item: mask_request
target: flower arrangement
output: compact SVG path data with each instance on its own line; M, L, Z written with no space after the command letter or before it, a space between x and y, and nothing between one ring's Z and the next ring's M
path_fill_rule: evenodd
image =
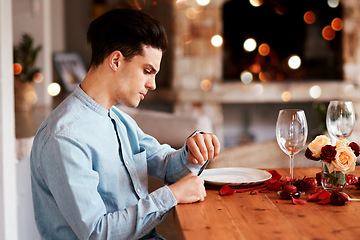
M320 135L315 138L308 146L305 153L305 157L309 159L318 161L322 160L325 166L323 168L323 177L327 182L333 186L342 185L346 183L346 179L345 174L349 173L355 170L356 160L359 155L359 151L360 149L358 144L354 142L351 142L345 139L339 140L336 142L335 146L331 145L331 141L328 137L324 135Z
M35 66L35 62L40 51L42 47L40 46L33 46L33 38L28 34L23 34L21 42L13 48L14 60L14 74L16 78L22 82L28 82L39 81L42 79L42 75L40 73L40 69Z

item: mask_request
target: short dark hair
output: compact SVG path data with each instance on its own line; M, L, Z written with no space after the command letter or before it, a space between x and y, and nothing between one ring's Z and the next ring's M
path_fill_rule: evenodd
M141 55L143 51L143 46L149 46L164 51L166 50L168 44L166 32L162 24L139 10L125 9L114 9L104 14L91 22L87 34L87 39L91 46L92 52L91 65L96 67L103 62L105 58L109 56L113 51L118 50L124 55L126 61L130 61L135 55Z

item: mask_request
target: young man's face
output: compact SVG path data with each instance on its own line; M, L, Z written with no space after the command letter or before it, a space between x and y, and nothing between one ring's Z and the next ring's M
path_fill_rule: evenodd
M125 105L132 107L137 107L142 99L143 100L149 89L150 90L155 90L156 86L155 79L156 74L160 71L160 64L162 56L162 51L158 49L147 46L144 46L142 55L136 55L129 61L122 60L120 64L119 70L117 76L116 85L114 86L116 101Z

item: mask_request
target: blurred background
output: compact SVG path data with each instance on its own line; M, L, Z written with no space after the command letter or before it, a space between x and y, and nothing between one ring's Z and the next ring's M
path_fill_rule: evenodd
M170 45L163 58L161 70L157 78L157 90L153 92L141 103L140 108L194 115L206 115L211 119L214 131L221 139L224 148L232 147L242 143L274 139L274 126L279 108L299 108L304 109L308 118L310 138L322 131L322 116L329 100L346 98L355 101L359 78L358 69L358 48L359 2L347 0L292 1L272 0L229 1L223 0L166 0L162 1L138 0L59 0L55 1L27 0L13 0L13 45L19 44L24 34L29 34L33 39L34 45L42 45L35 63L43 76L42 82L35 84L36 92L35 106L55 106L73 90L67 82L80 83L88 68L91 52L86 41L86 33L89 23L96 17L113 8L134 8L145 12L162 22L167 30ZM76 65L66 78L60 64L71 64L72 59ZM61 53L68 54L71 59L65 63L61 63ZM55 62L58 57L60 63ZM53 83L59 83L49 87Z

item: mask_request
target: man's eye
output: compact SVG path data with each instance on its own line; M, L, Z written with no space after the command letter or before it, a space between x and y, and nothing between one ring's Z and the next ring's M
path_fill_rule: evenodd
M146 69L144 71L145 74L150 74L152 72L150 70Z

